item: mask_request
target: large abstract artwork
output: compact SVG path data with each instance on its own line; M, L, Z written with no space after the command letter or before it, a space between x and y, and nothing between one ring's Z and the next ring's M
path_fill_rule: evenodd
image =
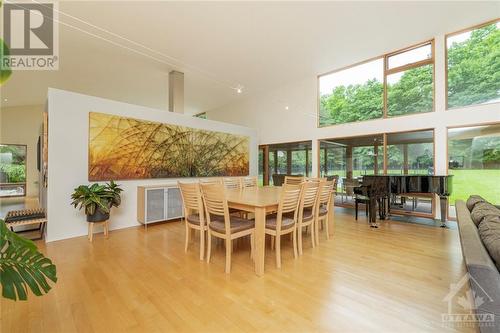
M88 177L90 181L183 177L226 176L238 176L249 175L249 138L244 136L148 121L107 114L91 112L89 116L89 164Z

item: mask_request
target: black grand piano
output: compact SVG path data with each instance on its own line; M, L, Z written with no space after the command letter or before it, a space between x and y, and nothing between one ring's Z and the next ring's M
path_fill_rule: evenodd
M369 218L371 227L377 227L376 218L376 207L378 202L380 219L385 219L386 213L390 213L390 199L393 195L406 194L434 193L438 195L440 199L441 221L441 227L445 227L448 198L452 192L452 175L445 176L427 175L364 175L360 187L354 188L354 193L368 197L370 204Z

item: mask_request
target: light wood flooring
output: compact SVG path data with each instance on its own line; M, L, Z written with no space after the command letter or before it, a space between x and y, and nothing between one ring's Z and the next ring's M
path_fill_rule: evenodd
M444 299L450 284L458 281L464 272L457 230L394 221L382 222L380 229L370 229L364 217L355 222L351 210L336 208L333 238L327 241L322 233L320 246L312 250L309 237L305 238L304 255L294 261L289 237L284 238L281 270L275 268L274 252L266 248L266 274L260 278L255 275L249 252L249 244L245 239L234 248L232 274L224 274L224 254L222 244L217 245L210 264L199 260L198 243L193 243L186 255L183 248L184 226L178 222L150 225L147 231L140 227L112 231L108 240L98 233L91 244L83 237L45 244L38 242L42 249L57 265L59 280L49 294L42 297L32 297L26 302L0 301L1 332L285 332L419 332L476 331L470 328L447 328L442 326L440 315L448 310Z

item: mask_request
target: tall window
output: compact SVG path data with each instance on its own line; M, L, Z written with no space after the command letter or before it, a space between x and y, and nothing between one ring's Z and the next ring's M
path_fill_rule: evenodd
M392 116L433 111L433 61L432 57L434 44L430 43L402 52L387 56L386 80L387 100L387 116Z
M485 103L500 102L500 21L496 21L464 32L455 33L447 36L446 40L447 52L447 107L451 108Z
M17 196L26 196L26 163L27 147L23 145L0 144L0 197Z
M387 134L387 174L409 174L430 175L434 174L434 147L433 130L421 131L398 133L391 133Z
M383 57L375 60L369 61L352 67L319 77L320 102L319 125L322 126L352 122L373 119L382 117L383 113Z
M384 142L383 135L343 138L320 140L320 177L336 175L340 176L337 185L338 199L345 203L351 203L353 199L353 188L359 184L358 178L364 175L379 174L383 174L383 146Z
M262 176L264 186L265 185L273 185L273 175L296 175L309 176L312 171L312 141L305 141L303 142L295 142L269 145L265 145L260 147L263 153L259 155L259 165L268 166L267 170L264 169Z
M416 113L434 111L434 75L433 40L411 48L385 55L377 59L369 61L327 74L319 76L319 127L324 126Z
M500 204L500 161L500 124L457 128L452 128L448 130L448 173L453 176L453 191L449 201L451 206L454 206L456 200L466 200L470 195L475 194L480 195L487 200L495 204ZM450 215L454 216L454 209L450 206Z

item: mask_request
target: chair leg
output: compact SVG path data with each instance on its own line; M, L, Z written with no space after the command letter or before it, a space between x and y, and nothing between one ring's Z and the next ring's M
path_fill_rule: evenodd
M190 235L189 227L186 221L185 222L185 253L186 253L188 249L189 239L189 233Z
M91 223L88 223L88 240L90 240L91 230ZM12 227L11 229L13 229Z
M326 236L327 240L331 239L329 237L329 220L328 213L326 217L323 221L324 221L325 230L326 232Z
M204 260L205 241L205 231L202 226L200 233L200 260Z
M207 232L207 263L209 263L211 258L211 254L212 238L210 231L209 229Z
M225 273L229 274L231 270L231 260L232 246L232 242L230 238L226 238L225 246L226 250L226 258L225 269Z
M276 235L275 247L276 257L276 264L277 268L281 268L281 235L277 234L279 235Z
M271 235L271 250L274 250L275 246L275 236Z
M298 245L298 251L299 255L301 255L303 254L302 239L302 227L299 226L298 230L297 228Z
M316 220L315 222L314 220L315 236L315 241L316 245L319 245L319 228L320 220Z
M358 220L358 208L359 204L357 200L355 200L355 220Z
M316 242L315 230L314 221L311 225L311 237L312 247L315 248Z
M294 258L297 258L298 255L297 250L297 228L295 227L293 232L292 233L292 238L294 254Z
M255 247L254 242L255 242L254 239L254 234L253 231L250 235L250 243L251 249L250 254L252 261L254 258L254 245Z
M369 208L369 204L367 203L365 203L365 215L368 216Z

